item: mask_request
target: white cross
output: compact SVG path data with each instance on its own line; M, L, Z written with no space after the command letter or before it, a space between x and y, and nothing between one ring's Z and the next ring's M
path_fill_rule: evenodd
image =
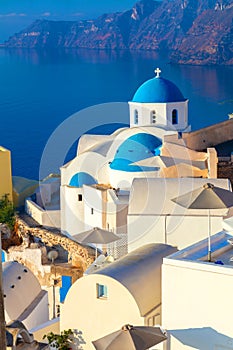
M160 76L161 70L158 68L157 67L155 71L154 71L156 75L156 78L159 78Z

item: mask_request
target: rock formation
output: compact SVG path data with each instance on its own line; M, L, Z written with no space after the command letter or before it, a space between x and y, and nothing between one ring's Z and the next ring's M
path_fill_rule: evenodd
M169 54L172 62L186 64L233 64L233 0L163 0L162 2L150 0L142 0L135 4L133 9L120 13L105 14L94 20L84 20L75 22L67 21L59 21L37 20L27 28L9 38L5 43L5 47L14 48L77 48L106 49L157 50L163 49Z

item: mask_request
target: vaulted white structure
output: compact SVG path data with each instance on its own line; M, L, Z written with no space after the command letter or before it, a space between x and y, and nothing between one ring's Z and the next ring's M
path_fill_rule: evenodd
M3 283L4 295L5 317L7 323L13 320L17 320L23 322L26 327L30 329L48 321L49 320L48 303L48 293L42 289L37 279L29 269L23 265L15 261L3 262Z

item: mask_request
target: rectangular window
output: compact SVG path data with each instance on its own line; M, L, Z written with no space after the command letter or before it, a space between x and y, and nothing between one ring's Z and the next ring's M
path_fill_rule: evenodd
M78 194L78 201L82 201L82 194Z
M91 209L91 213L93 216L94 212L94 209L92 207Z
M96 285L97 289L97 298L107 299L108 295L108 290L106 285L98 284Z

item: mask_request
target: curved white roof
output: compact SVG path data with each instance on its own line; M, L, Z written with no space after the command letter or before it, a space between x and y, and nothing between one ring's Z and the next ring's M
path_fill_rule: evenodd
M5 310L8 318L11 320L17 319L27 308L35 299L41 292L41 287L37 279L33 273L29 269L20 263L13 261L2 263L3 273L3 278L4 298Z
M161 269L163 258L177 251L176 248L166 244L160 244L147 244L135 250L106 267L93 274L98 275L102 275L110 277L116 280L126 287L133 296L139 308L141 316L143 316L161 303Z

